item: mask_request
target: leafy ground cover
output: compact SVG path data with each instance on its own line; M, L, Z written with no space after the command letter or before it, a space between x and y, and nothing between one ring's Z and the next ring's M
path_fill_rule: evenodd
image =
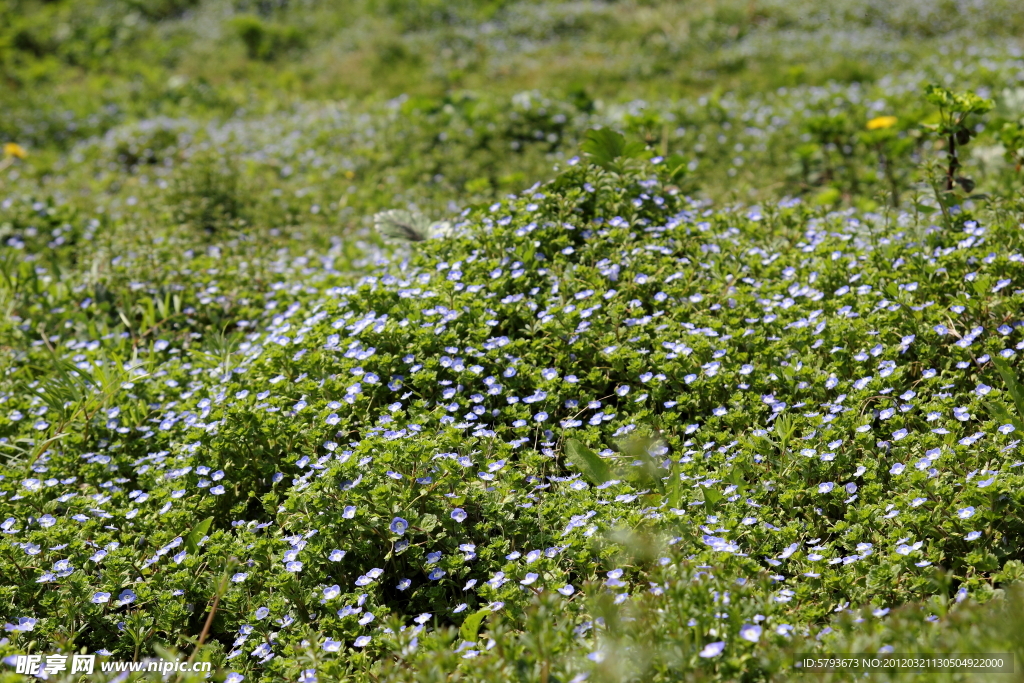
M7 3L17 20L2 29L5 155L1 177L0 521L0 655L92 651L113 659L187 656L215 663L215 681L621 681L847 679L861 674L795 670L797 653L1013 652L1024 656L1020 635L1024 389L1017 378L1022 348L1024 73L1013 10L993 1L969 7L909 3L721 4L353 3L348 13L313 3ZM124 72L126 55L147 59L143 74Z

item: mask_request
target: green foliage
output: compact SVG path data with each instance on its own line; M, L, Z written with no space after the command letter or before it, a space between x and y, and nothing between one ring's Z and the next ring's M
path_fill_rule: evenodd
M1018 430L1024 433L1024 388L1017 379L1014 370L1004 359L996 358L993 362L1011 399L1016 412L1012 414L1003 402L997 401L991 401L990 408L994 415L1003 422L1011 424Z
M930 84L925 87L925 98L929 103L938 107L944 116L956 115L956 118L946 118L947 127L940 130L941 134L958 133L960 129L955 127L963 123L967 116L971 114L981 115L990 111L994 106L994 101L979 96L972 91L956 92L935 84Z
M149 19L158 21L177 18L192 10L198 9L202 0L127 0L126 5Z
M999 139L1005 150L1005 156L1008 162L1014 165L1016 171L1020 171L1024 165L1024 125L1020 122L1005 122L999 132Z
M245 46L248 58L254 60L273 61L279 58L287 52L305 47L305 40L300 29L293 26L279 26L265 22L256 15L237 15L230 20L230 26L237 34Z
M980 116L992 110L995 104L992 100L980 97L971 91L955 92L941 86L930 84L925 87L925 100L939 109L939 123L929 127L946 143L947 168L945 174L945 193L952 193L957 185L967 193L972 192L977 184L972 179L957 174L961 166L958 154L958 147L965 147L978 132L968 121L971 115ZM952 201L937 192L937 200L944 205Z
M244 217L246 210L241 174L233 160L222 158L213 153L204 153L182 165L171 181L171 185L167 198L168 206L175 222L190 229L211 234L243 228L246 223Z
M965 13L953 5L798 3L355 2L0 2L1 143L19 143L0 168L0 569L0 655L108 650L112 659L192 657L215 664L213 679L347 681L643 681L792 679L796 652L1021 652L1023 392L1020 383L1022 263L1017 35L1022 15L1010 0L986 0ZM929 172L967 139L949 192ZM933 73L984 96L933 87L921 98L922 79ZM822 50L823 35L844 37L836 49Z
M645 150L644 144L637 141L627 142L622 134L610 129L593 129L587 131L580 149L589 158L591 162L608 170L622 168L616 163L621 159L639 159Z

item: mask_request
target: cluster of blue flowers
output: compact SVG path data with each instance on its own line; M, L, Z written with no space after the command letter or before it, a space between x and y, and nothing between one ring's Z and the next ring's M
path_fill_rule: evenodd
M880 216L814 212L796 202L744 211L713 210L660 183L654 165L610 188L605 173L574 160L556 183L463 215L453 235L392 256L371 253L367 275L346 279L328 258L277 261L278 280L235 353L214 363L177 341L161 340L129 365L111 406L91 417L90 438L79 451L52 442L34 460L6 465L0 485L3 540L24 580L54 587L83 582L100 617L122 628L132 606L171 597L183 605L204 599L187 574L213 558L237 558L223 603L236 638L228 657L269 665L298 617L316 626L324 654L369 647L391 631L384 616L402 616L417 633L474 611L502 612L550 591L577 610L579 586L612 592L616 604L665 590L636 567L605 567L591 552L591 541L618 528L643 526L671 537L663 566L686 561L734 572L741 579L770 575L769 614L750 615L735 640L756 644L770 627L773 637L791 637L794 617L784 612L803 592L840 578L842 598L880 619L895 602L925 595L924 581L893 595L875 594L859 580L883 565L919 573L996 542L990 524L1021 472L1014 422L991 419L991 402L1006 394L994 362L1014 362L1023 344L1013 316L1024 257L931 228L918 237L906 216L879 241ZM6 395L7 420L35 443L62 418L42 397ZM108 369L101 341L54 338L47 341L84 373ZM612 475L596 476L565 455L567 437L589 445ZM25 604L12 634L59 617L38 605ZM700 658L717 658L735 643L718 638L701 645ZM776 230L802 255L798 262L779 258ZM987 229L969 219L962 230L978 239ZM129 542L146 528L147 543Z

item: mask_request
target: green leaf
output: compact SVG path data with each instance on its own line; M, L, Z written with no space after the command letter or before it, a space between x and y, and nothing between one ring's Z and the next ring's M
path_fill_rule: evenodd
M643 152L645 148L641 142L628 142L622 134L607 128L588 130L580 149L593 163L609 170L615 160L622 157L629 158L638 158Z
M925 97L926 101L941 108L960 113L972 114L983 114L991 110L995 106L993 101L979 96L972 91L955 92L941 86L930 84L925 88Z
M460 636L464 641L475 642L477 638L479 630L483 620L490 612L490 608L484 608L466 617L460 628Z
M971 283L976 294L981 297L985 296L991 286L991 278L987 276L980 276Z
M184 539L186 548L190 554L194 555L198 554L198 543L207 533L213 521L212 516L205 519L195 526Z
M1024 433L1024 422L1019 418L1011 413L1008 407L1000 401L992 401L987 404L989 411L995 419L1003 424L1012 424L1017 432Z
M589 481L593 484L602 484L612 478L609 465L593 451L575 439L567 439L565 451L570 461L583 475Z
M427 513L421 517L417 526L425 532L429 533L431 531L438 525L438 519L435 515Z
M726 481L737 486L738 490L742 492L746 489L747 483L744 475L745 473L741 467L737 466L732 469L726 479Z
M934 105L945 108L950 108L954 101L954 95L950 90L941 86L934 84L928 84L925 88L925 97L926 101Z
M1017 414L1018 418L1024 418L1024 389L1017 379L1013 369L1003 358L993 358L992 361L1002 378L1012 399L1017 410Z
M724 496L722 492L714 488L701 486L701 490L705 504L708 509L713 509L716 505Z

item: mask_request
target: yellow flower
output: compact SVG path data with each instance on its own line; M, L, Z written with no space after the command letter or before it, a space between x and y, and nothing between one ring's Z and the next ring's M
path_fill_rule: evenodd
M20 159L26 158L27 154L25 149L17 143L10 142L4 144L3 148L4 156L9 157L16 157Z
M898 120L896 116L880 116L868 121L866 126L868 130L876 130L889 128L895 125Z

